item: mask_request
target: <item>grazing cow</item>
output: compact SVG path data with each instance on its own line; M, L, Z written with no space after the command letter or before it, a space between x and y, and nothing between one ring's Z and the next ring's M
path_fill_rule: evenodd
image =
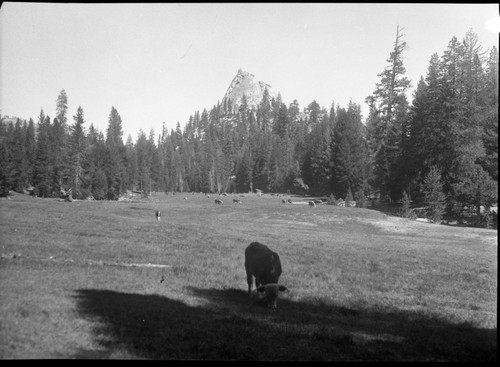
M241 204L242 203L240 199L233 199L233 203L237 203Z
M161 217L161 210L160 212L159 210L155 212L156 220L159 221L160 221Z
M316 205L314 201L310 201L308 202L309 206L314 207L316 207Z
M289 202L287 203L292 203L292 200L290 199L286 200Z
M252 242L245 250L245 268L247 276L248 290L249 296L252 296L252 291L253 279L255 276L255 285L258 292L265 292L266 299L269 307L276 308L279 291L283 291L288 290L283 286L277 284L282 271L280 259L278 254L259 242Z
M284 199L282 199L282 203L286 204L288 202Z
M214 200L215 204L223 204L223 201L219 199L216 199Z

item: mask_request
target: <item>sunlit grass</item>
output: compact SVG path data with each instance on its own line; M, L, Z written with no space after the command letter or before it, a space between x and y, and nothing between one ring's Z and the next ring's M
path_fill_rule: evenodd
M394 218L366 209L281 204L281 199L266 195L241 197L243 204L232 204L230 197L220 206L202 195L168 196L159 194L148 202L82 202L67 203L49 199L31 199L21 194L0 203L1 222L0 299L0 356L4 358L130 358L330 360L496 360L497 255L496 231L439 226ZM279 302L278 311L271 314L259 300L247 298L244 265L244 249L251 241L261 241L280 254L284 272L279 280L291 290ZM130 267L125 264L165 264L164 268ZM156 221L153 212L159 208L162 212L162 221Z

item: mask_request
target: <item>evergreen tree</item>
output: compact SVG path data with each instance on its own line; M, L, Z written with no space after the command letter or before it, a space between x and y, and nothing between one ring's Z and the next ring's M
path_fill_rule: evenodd
M201 191L206 193L214 191L210 173L212 171L213 163L213 149L211 140L205 140L200 147L200 149L197 158L198 163L197 168L198 186Z
M0 119L0 197L4 197L8 195L10 188L10 184L11 160L10 151L8 141L7 127Z
M122 134L123 136L122 125L122 121L120 116L118 112L114 106L112 106L108 121L108 124L106 138L106 142L108 146L116 146L118 147L123 145Z
M458 214L464 206L477 208L495 199L491 192L497 182L498 172L498 88L497 75L498 61L494 62L495 56L491 57L483 69L483 53L474 32L469 31L463 42L459 42L456 37L452 38L440 60L436 54L432 55L426 78L421 80L415 93L407 128L408 139L404 146L402 161L413 188L412 197L416 201L423 199L423 192L418 188L422 186L427 170L432 166L442 167L441 176L444 194L448 197L449 208ZM493 49L491 55L495 55L497 50Z
M154 132L152 129L148 139L141 129L136 144L137 173L139 188L146 192L155 191L158 189L159 173L159 157L157 148L155 144Z
M146 192L149 191L150 184L151 166L151 159L149 150L148 143L145 133L140 129L137 141L136 142L137 166L138 170L138 180L139 190Z
M174 190L174 167L173 160L174 148L172 143L173 135L172 137L173 130L171 134L165 134L163 145L164 158L165 170L165 175L164 179L165 183L164 191L170 191Z
M330 144L331 140L331 127L328 121L328 117L326 113L321 113L321 107L314 101L309 104L307 109L308 119L298 130L292 131L291 137L296 143L296 157L300 163L300 169L303 181L310 189L312 193L319 195L330 192L331 164L330 160L331 158ZM305 138L296 140L297 134L303 133Z
M419 82L413 97L413 101L405 129L407 136L402 146L401 161L406 163L401 168L401 173L407 177L409 193L415 198L419 196L419 192L418 188L423 179L423 172L430 159L437 157L428 151L434 145L429 141L435 138L435 135L430 135L426 132L429 129L428 122L429 117L428 108L430 104L427 85L422 77ZM414 192L410 188L417 188Z
M208 129L209 123L209 115L207 110L205 108L202 112L201 117L199 117L200 135L202 139L202 141L205 136ZM195 119L197 115L195 113Z
M241 193L253 191L252 174L252 159L250 150L248 146L244 146L242 149L237 166L235 182L236 190Z
M404 116L407 105L405 94L406 90L410 85L410 81L404 76L405 72L402 55L407 46L398 26L393 50L388 61L388 65L380 75L381 79L373 95L366 98L372 107L368 122L371 144L373 148L375 181L381 195L390 199L398 195L397 189L393 187L395 180L394 166L398 162L401 149L402 125L401 116Z
M69 143L68 143L64 125L56 118L54 118L50 131L50 140L51 144L50 151L50 158L52 165L52 170L51 174L52 184L51 184L55 191L60 192L61 189L67 189L67 186L72 186L71 172L72 166L69 149Z
M37 196L48 197L52 195L52 189L50 173L52 169L50 158L51 143L50 142L50 132L51 126L49 117L44 115L43 110L41 111L38 123L38 133L36 151L35 167L34 171L33 184L35 188L35 192Z
M122 139L123 134L121 117L116 109L112 107L109 117L106 137L107 157L107 165L106 170L108 187L107 194L109 199L117 199L124 189L123 186L125 170L124 159L124 145Z
M331 149L332 173L332 191L336 197L345 197L346 193L350 190L355 192L366 189L368 178L366 174L366 169L368 152L364 140L363 126L361 120L360 106L355 104L351 100L347 110L338 107L336 114L336 121L332 136Z
M264 90L262 99L258 106L257 111L257 122L258 126L260 126L263 131L270 131L272 122L271 120L272 116L271 115L271 107L269 91L268 91L267 86Z
M107 177L105 171L101 168L97 168L92 178L92 196L97 200L105 200L108 196L108 186Z
M307 123L309 127L309 129L312 129L312 126L316 125L318 123L320 114L321 108L318 103L314 100L310 103L307 108L308 115L308 119Z
M288 113L288 120L290 123L295 122L300 112L299 105L298 101L296 99L291 103L290 103L287 111Z
M427 218L431 220L435 223L440 223L446 206L446 196L443 191L443 185L441 181L441 173L437 167L433 166L427 174L422 184L421 190L422 190L424 197L424 202L427 207Z
M349 187L348 189L345 196L345 200L346 204L344 205L348 206L352 205L349 203L352 202L354 200L351 189Z
M157 147L155 143L155 134L153 129L150 129L150 131L147 143L148 151L148 155L150 162L150 186L149 190L157 191L159 186L158 187L159 177L159 158L158 151Z
M91 185L89 189L94 199L99 200L106 199L108 186L106 175L107 159L107 150L105 140L103 133L94 128L93 124L91 124L88 131L87 140L87 147L86 154L88 166L87 165L88 179Z
M85 122L84 117L83 110L80 105L77 110L77 114L73 116L74 122L70 130L71 133L69 141L69 151L71 166L71 186L73 190L72 193L74 197L79 199L87 197L89 193L87 190L88 183L86 177L87 174L86 169L88 165L86 154L86 138L84 128L83 126Z
M36 139L35 126L33 121L30 117L28 124L26 132L25 143L26 152L27 168L27 174L28 184L32 184L33 180L33 175L36 156Z
M330 186L332 170L331 159L331 131L326 117L322 122L313 125L312 130L309 136L307 161L309 162L309 167L304 167L303 171L305 174L303 178L305 182L309 187L312 193L319 195L330 193Z
M434 53L431 57L425 81L422 77L414 94L413 101L406 125L407 139L402 148L402 168L408 179L408 187L413 186L412 198L417 201L422 200L419 188L429 167L434 166L445 167L451 159L448 137L451 132L443 112L444 101L443 86L443 75L438 54Z
M499 98L498 93L498 76L499 60L497 48L493 46L486 64L484 87L483 91L484 95L483 99L484 103L482 110L483 122L482 120L483 129L482 140L485 151L484 156L480 159L480 163L494 181L498 181L498 102Z
M56 116L53 121L51 142L52 141L53 180L53 186L59 191L63 186L67 188L72 186L71 172L72 164L69 150L71 149L69 140L71 133L70 128L68 125L67 113L68 107L68 100L66 92L63 88L56 99Z
M276 119L273 125L273 127L274 133L278 135L281 139L287 139L289 120L286 105L282 103L281 103L277 113Z
M479 225L481 218L481 206L488 208L498 201L498 182L493 180L487 172L479 165L475 165L472 169L465 173L461 180L454 184L453 185L454 199L464 206L475 209L476 224Z
M463 42L458 42L456 36L452 38L442 58L443 89L444 109L443 121L446 127L444 156L446 163L443 177L445 193L463 205L473 200L474 190L463 190L465 183L475 179L479 179L485 182L491 181L483 174L483 168L478 166L484 159L485 154L484 139L484 117L485 103L487 99L477 85L479 80L484 80L485 78L482 68L477 65L479 61L481 49L473 32L468 32ZM464 197L465 191L469 191L470 198ZM471 186L481 186L480 182ZM484 81L479 83L485 85Z
M167 182L166 177L167 177L166 156L165 141L168 134L168 131L166 127L164 122L162 127L162 131L159 137L158 146L159 171L159 186L158 190L165 191ZM130 162L129 155L127 158L127 167L131 166ZM129 187L134 187L135 183L128 186ZM130 180L131 175L129 171L128 176ZM132 144L131 136L130 138L130 143ZM199 120L195 125L199 124ZM199 133L197 136L199 137Z
M329 124L332 130L332 133L335 127L336 119L335 107L335 103L333 101L329 112Z
M400 209L402 217L407 218L410 216L411 209L410 204L411 206L411 201L406 191L403 191L403 193L401 201L401 209Z
M136 151L136 148L132 140L131 135L128 135L125 147L126 163L126 179L125 183L126 187L135 190L138 184L138 163Z
M275 125L279 115L282 104L283 106L282 99L280 92L277 96L275 99L272 99L271 108L271 121L272 119L271 129L274 133L276 131L275 129Z
M285 145L285 141L281 139L276 135L271 135L271 152L269 164L267 168L267 171L269 183L267 189L273 192L279 192L283 188L286 173L285 160L285 150L284 152Z
M183 160L185 155L186 148L186 144L184 140L182 130L179 122L177 122L175 131L173 135L175 144L174 156L174 171L176 174L176 182L175 180L176 191L182 192L186 191L186 179L185 168L183 164Z
M57 118L57 119L62 126L65 133L68 133L67 119L66 115L67 115L68 104L67 95L64 89L63 88L58 96L56 103L56 114L55 118Z
M5 185L2 189L6 196L13 187L13 183L16 169L14 163L12 148L14 139L14 123L8 123L5 127L5 133L3 141L5 150L4 153L4 163L3 167L4 171Z
M355 194L354 199L356 202L356 207L363 208L365 208L367 204L365 194L362 189L359 189Z
M22 123L20 119L16 119L12 135L9 143L10 147L10 159L11 163L10 178L10 187L17 192L22 192L25 187L26 187L28 179L27 174L27 164L25 148L25 128L23 132Z

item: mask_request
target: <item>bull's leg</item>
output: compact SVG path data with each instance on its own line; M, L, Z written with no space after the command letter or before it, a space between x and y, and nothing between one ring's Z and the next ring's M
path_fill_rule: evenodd
M248 293L251 298L251 292L253 280L253 277L251 273L247 272L247 277L248 289Z

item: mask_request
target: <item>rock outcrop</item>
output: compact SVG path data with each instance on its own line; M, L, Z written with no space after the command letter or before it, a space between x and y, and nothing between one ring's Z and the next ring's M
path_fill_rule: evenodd
M226 92L223 100L222 101L227 104L229 100L231 101L230 105L231 105L232 112L236 112L241 104L242 97L245 95L247 102L248 109L256 108L262 100L264 94L264 90L267 88L270 99L277 97L277 93L274 92L270 85L255 79L255 75L239 69L237 74L233 79Z

